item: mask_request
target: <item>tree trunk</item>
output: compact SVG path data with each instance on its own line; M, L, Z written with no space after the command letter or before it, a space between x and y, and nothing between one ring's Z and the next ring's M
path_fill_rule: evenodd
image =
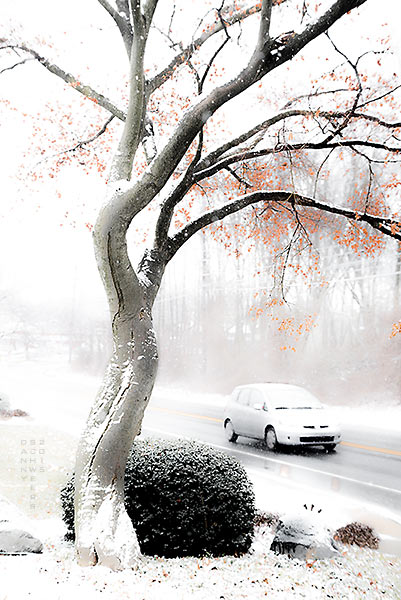
M119 325L120 334L114 340L120 351L114 353L107 370L104 381L95 402L79 445L76 466L75 525L78 560L81 565L101 564L115 570L134 566L138 563L140 551L135 532L124 506L124 476L127 458L134 439L140 432L143 416L151 394L157 371L157 349L150 316L142 314L131 323L124 322ZM123 354L126 358L121 360Z
M76 548L79 564L84 565L100 564L116 570L136 566L140 557L140 550L135 532L124 506L124 477L127 458L134 439L140 431L145 409L149 401L156 375L158 359L156 342L152 321L152 307L159 287L163 269L160 262L150 253L146 255L136 274L130 262L126 245L126 232L128 224L116 214L116 199L114 194L102 209L94 230L94 240L97 262L107 295L112 319L113 351L102 385L90 414L78 448L75 471L75 520Z

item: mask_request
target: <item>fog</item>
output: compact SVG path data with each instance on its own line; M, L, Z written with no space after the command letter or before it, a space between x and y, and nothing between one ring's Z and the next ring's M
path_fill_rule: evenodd
M199 390L228 393L236 384L259 381L283 381L305 385L331 403L401 402L401 335L391 337L393 324L399 321L401 262L397 245L390 241L371 258L360 257L335 244L330 238L312 240L321 257L321 275L305 283L287 273L285 302L272 310L267 305L275 283L275 256L264 247L242 248L238 259L208 233L200 234L181 251L168 268L155 308L155 327L159 342L160 361L159 382ZM66 168L54 181L45 178L39 187L29 180L30 168L39 162L27 138L28 126L21 126L21 114L8 111L2 106L5 115L2 126L1 173L2 179L0 297L0 349L2 360L35 361L57 360L66 367L101 374L110 353L111 337L106 302L93 255L90 232L85 224L93 223L105 183L94 174L85 175L75 167ZM49 96L57 95L57 86L37 64L32 70L7 72L2 75L3 95L22 110L41 111ZM105 15L99 10L98 20L91 26L83 19L80 28L87 34L102 36L105 28L112 30ZM395 18L389 24L395 61L399 63L399 37ZM15 8L2 6L3 17L11 17L32 3L18 2ZM43 22L36 9L29 16L31 32L40 31ZM47 26L55 38L63 36L60 26L54 27L55 11L50 11ZM380 7L382 22L393 15L394 1ZM133 257L138 251L136 236L132 234L130 244ZM71 64L77 61L82 50L79 45L71 55ZM69 6L70 19L62 24L66 29L75 27ZM22 93L29 85L36 93ZM306 255L300 260L306 263L311 259ZM96 58L92 47L89 60Z
M210 236L200 234L180 252L169 267L155 306L155 327L159 342L160 364L158 383L203 391L228 393L237 384L260 381L281 381L305 385L330 403L399 402L401 378L401 348L399 336L391 337L393 323L399 321L400 279L400 255L395 243L388 242L386 248L374 258L361 258L339 247L328 238L321 251L323 287L318 278L309 286L288 275L287 302L272 309L268 307L274 269L274 256L263 247L257 247L237 258ZM57 360L66 367L101 375L110 352L111 344L107 306L93 256L90 232L71 230L42 230L33 218L28 226L7 230L1 239L1 253L5 259L1 277L0 318L1 326L0 349L3 360L36 361ZM308 331L303 331L309 315L314 320Z

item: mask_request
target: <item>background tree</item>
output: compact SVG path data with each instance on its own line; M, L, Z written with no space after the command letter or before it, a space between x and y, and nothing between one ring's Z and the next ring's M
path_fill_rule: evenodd
M79 445L76 464L76 546L80 564L101 564L116 568L135 565L140 552L135 533L124 508L123 487L125 464L132 442L141 429L142 418L155 382L158 358L151 311L166 267L181 247L197 232L213 224L216 233L226 231L215 222L253 206L261 206L259 214L271 227L276 245L288 240L281 254L281 275L289 266L293 251L298 253L321 223L318 213L343 217L355 224L346 232L344 244L375 244L382 234L401 240L400 222L384 197L372 197L373 184L369 178L367 193L356 195L350 203L337 192L331 204L318 195L318 182L325 166L336 152L365 158L370 174L373 161L389 161L400 149L397 135L400 125L382 117L377 105L384 97L391 105L395 86L386 87L385 80L367 82L359 59L349 60L329 37L330 46L342 57L344 75L326 78L336 85L321 90L315 83L303 98L288 97L285 108L254 126L232 137L222 129L216 117L238 121L238 112L255 100L250 93L260 81L293 59L349 12L363 5L367 0L331 0L323 3L268 0L250 6L222 4L215 8L207 2L199 8L207 11L190 42L175 37L193 18L193 6L184 5L188 12L174 23L175 5L171 16L154 0L116 0L115 7L106 0L98 0L118 27L129 60L127 105L125 111L100 92L44 56L35 46L19 39L3 39L2 49L20 59L6 68L11 69L33 59L109 114L102 127L70 150L72 155L106 132L112 119L122 121L118 146L113 155L104 202L93 229L96 258L108 301L113 335L113 353ZM154 228L136 268L130 258L127 243L128 228L151 206ZM242 56L243 67L234 72L233 56L238 54L232 32L235 26L255 40L252 48ZM156 47L160 25L172 58L163 68ZM306 183L297 176L314 153L319 164ZM298 31L287 31L281 11L290 10ZM276 283L285 292L282 274ZM201 203L195 189L205 193ZM322 108L321 99L327 99L327 108ZM272 235L266 234L266 241L273 241ZM256 24L257 36L252 36Z

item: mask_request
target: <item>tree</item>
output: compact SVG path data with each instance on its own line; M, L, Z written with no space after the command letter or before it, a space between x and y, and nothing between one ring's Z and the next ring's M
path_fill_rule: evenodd
M204 29L187 44L172 38L172 20L159 11L166 24L165 33L173 55L168 65L148 77L145 65L146 50L154 57L158 50L149 46L158 0L116 0L114 7L108 0L97 0L114 21L121 35L129 60L129 98L125 112L104 95L64 70L29 44L10 39L3 40L2 49L19 55L21 60L10 68L34 59L81 94L93 100L110 115L99 136L106 130L112 117L123 122L120 140L112 161L105 199L92 232L98 267L108 299L114 347L103 383L95 401L79 445L76 463L75 527L78 561L83 565L101 564L116 569L135 565L140 553L135 533L124 507L123 486L126 460L134 438L140 432L143 415L152 393L158 362L156 338L152 323L152 308L167 265L183 245L198 231L248 207L261 205L266 217L274 222L276 213L289 214L299 234L317 212L341 216L355 223L355 235L369 235L366 226L401 241L401 223L387 206L370 201L370 188L357 206L327 203L311 190L310 195L297 188L292 168L302 154L315 152L322 157L316 179L333 152L348 149L371 164L380 152L383 160L401 151L396 132L400 125L368 111L378 100L370 88L364 89L364 78L360 72L360 59L352 62L333 44L351 72L345 80L346 88L309 92L306 107L293 107L300 99L288 98L288 107L262 122L209 151L208 128L216 115L230 107L233 99L246 96L250 88L291 60L351 11L365 4L366 0L327 0L322 7L317 3L314 18L309 18L307 4L285 0L265 0L247 7L235 2L227 7L224 2L209 13ZM240 71L221 81L217 77L223 59L230 64L231 29L252 21L258 23L258 33L248 62ZM136 268L130 261L127 244L127 233L131 223L152 204L157 210L153 239ZM203 213L194 216L186 209L185 200L194 205L193 189L216 189L227 176L231 181L212 207L208 201ZM299 32L271 33L275 18L287 2L300 11ZM152 117L151 108L163 88L169 91L171 107L177 110L176 123L162 124ZM286 187L279 190L268 176L280 167L278 161L268 170L265 157L277 158L286 174ZM181 79L191 72L196 84L196 94L189 93L188 107L179 98ZM314 107L312 99L324 97L336 98L343 93L343 100L332 102L327 110ZM172 222L179 210L183 221L178 231L172 233ZM301 122L303 139L299 142L293 132ZM251 181L247 181L241 169L248 169L253 164ZM159 144L157 126L165 128L165 138ZM395 89L387 89L381 96L391 98Z

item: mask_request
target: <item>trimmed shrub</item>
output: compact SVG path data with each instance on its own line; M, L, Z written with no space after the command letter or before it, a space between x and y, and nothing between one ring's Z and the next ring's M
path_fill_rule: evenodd
M127 463L125 478L125 502L126 508L136 530L143 554L169 557L238 554L245 553L251 546L255 513L253 488L244 469L235 459L209 446L192 441L180 440L136 440ZM73 540L73 478L62 489L61 497L64 520L68 526L68 538Z

